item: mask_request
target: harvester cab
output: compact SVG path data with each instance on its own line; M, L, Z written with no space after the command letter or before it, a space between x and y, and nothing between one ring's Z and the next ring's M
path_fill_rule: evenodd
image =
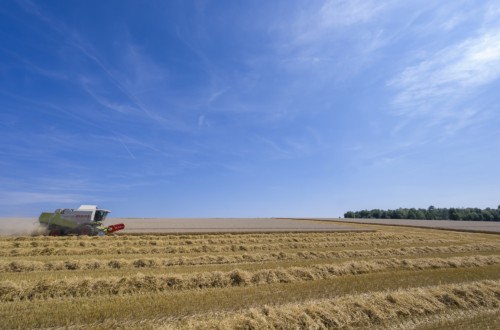
M40 225L45 226L50 236L59 236L72 234L93 236L97 235L102 236L124 229L124 224L119 224L107 226L103 226L103 222L107 216L111 211L103 209L99 209L96 205L82 205L77 209L56 209L53 213L45 212L40 215L39 219Z

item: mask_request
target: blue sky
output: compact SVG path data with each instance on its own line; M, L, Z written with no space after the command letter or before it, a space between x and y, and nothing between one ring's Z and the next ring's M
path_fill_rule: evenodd
M500 5L499 1L290 1L22 1L1 1L0 10L0 215L34 216L43 210L93 203L112 210L112 216L151 217L339 216L349 210L408 207L496 207L500 202Z

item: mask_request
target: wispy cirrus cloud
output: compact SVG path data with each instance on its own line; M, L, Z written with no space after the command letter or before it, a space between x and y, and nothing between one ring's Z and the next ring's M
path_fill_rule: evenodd
M316 91L336 85L344 83L360 74L376 60L378 52L391 43L394 33L386 26L390 14L397 9L396 2L392 1L349 1L335 0L308 3L308 6L300 6L275 28L277 32L272 61L281 69L303 83L297 87L302 90L312 89Z
M118 102L115 97L112 99L107 98L106 96L100 95L96 88L91 88L87 79L85 79L81 84L83 88L88 94L90 96L100 105L108 109L124 114L130 114L134 113L137 109L131 104L127 102Z
M86 93L92 97L97 104L120 113L137 116L139 114L151 124L160 125L167 130L188 132L194 130L193 126L185 122L183 117L166 114L163 110L166 104L151 104L148 100L150 96L149 90L163 88L166 71L145 54L141 48L125 39L121 41L120 55L112 62L108 60L100 53L98 48L89 41L76 29L59 19L44 11L41 6L30 0L23 0L18 2L24 10L45 24L50 28L51 33L43 32L52 39L54 34L59 36L63 44L72 49L80 56L90 61L98 69L93 76L88 74L88 68L80 69L69 62L66 70L73 73L74 79ZM106 97L106 91L114 97Z
M62 203L79 203L83 200L88 199L88 196L78 194L58 193L50 193L39 191L6 191L2 190L0 193L0 205L5 205L9 206L16 205L22 205L42 203L55 203L53 202Z
M207 103L209 103L209 104L214 102L221 96L229 90L230 90L230 87L225 87L227 88L224 88L211 92L208 98Z
M392 103L400 113L416 113L431 111L436 102L442 102L465 97L470 94L471 89L485 85L494 81L500 77L500 29L488 31L478 37L470 38L458 44L447 47L415 65L408 67L396 77L388 82L388 86L398 90Z
M309 127L305 127L304 131L294 136L286 136L278 138L261 134L254 137L256 143L255 145L265 158L272 159L297 159L309 156L313 154L321 152L327 148L319 132L315 128Z
M495 20L491 5L485 2L478 5L462 1L450 3L434 3L422 5L409 4L416 10L408 11L408 7L401 11L407 19L390 17L389 23L385 22L386 16L381 16L382 27L394 26L398 28L391 31L390 44L382 50L385 57L375 64L380 66L382 74L379 78L381 100L375 121L383 122L384 129L376 132L386 137L384 143L379 142L363 149L363 155L371 164L387 166L409 159L417 159L434 146L450 151L456 148L467 148L471 140L486 134L491 135L494 122L500 122L500 116L493 105L490 93L500 81L500 27L498 23L498 15Z
M389 43L392 37L392 33L386 24L391 20L390 15L394 14L398 7L396 1L325 1L318 14L310 17L312 29L312 41L322 45L328 46L337 45L335 49L337 53L345 52L349 50L356 52L348 56L355 55L354 60L358 61L365 56L369 56L375 51ZM349 45L345 48L345 42L349 39ZM341 48L337 47L342 44Z
M385 9L392 5L393 1L383 1L370 0L366 1L362 0L338 0L334 1L328 1L324 3L319 12L320 16L319 25L325 27L331 27L346 26L368 22L379 15Z
M294 37L292 40L297 44L306 44L318 41L335 33L340 29L351 27L368 23L384 12L388 8L392 7L392 1L365 1L357 0L353 1L337 0L332 1L325 1L319 6L312 5L298 13L298 17L292 27L291 32Z

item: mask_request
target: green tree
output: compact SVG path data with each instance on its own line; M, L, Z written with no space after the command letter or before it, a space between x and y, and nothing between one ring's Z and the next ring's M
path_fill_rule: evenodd
M418 209L417 211L416 218L419 219L426 219L425 209Z
M417 213L416 209L412 208L408 210L407 215L407 219L417 219Z
M488 208L484 209L476 208L436 208L431 205L427 209L419 208L420 209L412 208L399 208L395 210L384 210L378 209L355 211L349 211L344 214L344 218L355 218L400 219L412 219L453 220L493 221L500 221L500 205L495 209Z
M354 213L351 211L349 211L345 213L344 216L346 218L354 218Z
M373 218L380 219L382 214L382 211L378 209L374 209L370 211L370 217Z
M459 212L454 208L450 208L449 211L449 219L452 220L459 220L461 219L460 216Z

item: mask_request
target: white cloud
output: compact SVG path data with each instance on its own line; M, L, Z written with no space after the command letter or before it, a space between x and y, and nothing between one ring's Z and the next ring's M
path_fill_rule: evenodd
M198 127L200 127L200 128L204 126L206 122L206 119L204 115L200 115L198 118Z
M382 2L383 1L351 0L335 0L333 1L328 1L324 4L319 12L319 25L326 28L331 27L348 26L350 25L364 23L369 21L383 11L391 2L386 1Z
M350 37L355 39L359 37L362 39L366 34L365 32L359 34L359 31L354 31L355 27L372 22L377 17L381 15L385 10L391 6L392 1L385 2L368 0L364 1L360 0L334 0L330 1L325 1L319 6L312 5L307 8L303 9L296 15L295 19L288 18L286 23L282 23L286 41L284 47L287 52L289 49L308 47L304 50L306 54L300 55L299 58L309 58L314 59L316 63L321 58L317 56L318 50L324 50L318 53L321 53L332 45L331 44L345 33L347 28Z
M81 84L83 89L88 93L88 95L92 97L96 102L104 107L123 114L130 114L135 112L136 108L131 105L127 104L123 102L119 102L114 100L110 100L104 96L100 95L90 85L90 81L87 79L81 79L83 80Z
M446 134L453 134L466 127L476 122L482 120L478 113L478 109L468 108L459 112L455 117L455 121L449 122L444 126Z
M441 25L442 28L447 31L451 31L452 30L459 25L465 21L467 17L466 15L456 15L454 16L453 16L449 19L444 21Z
M209 103L209 104L215 101L222 95L227 92L230 88L228 87L221 89L211 93L208 99L207 103Z
M256 147L257 145L260 154L271 159L296 159L308 156L312 154L318 153L325 149L325 145L319 133L316 129L309 127L305 127L303 131L299 132L293 136L286 136L278 138L269 136L255 135Z
M450 102L459 101L474 92L475 88L486 85L500 78L500 29L485 32L481 35L448 47L436 53L415 65L408 67L395 78L388 82L388 86L398 90L393 100L393 104L399 114L414 115L424 114L430 111L444 111L448 109L439 110L436 105L450 104Z
M295 75L301 75L300 81L314 89L320 89L327 85L334 83L342 82L355 76L376 59L375 54L390 43L392 38L392 32L387 30L384 25L387 21L388 13L396 8L394 1L366 1L356 0L350 1L336 0L334 1L313 2L306 6L301 6L299 10L281 22L280 29L281 33L276 40L274 58L278 60L277 67L282 68L288 73Z

